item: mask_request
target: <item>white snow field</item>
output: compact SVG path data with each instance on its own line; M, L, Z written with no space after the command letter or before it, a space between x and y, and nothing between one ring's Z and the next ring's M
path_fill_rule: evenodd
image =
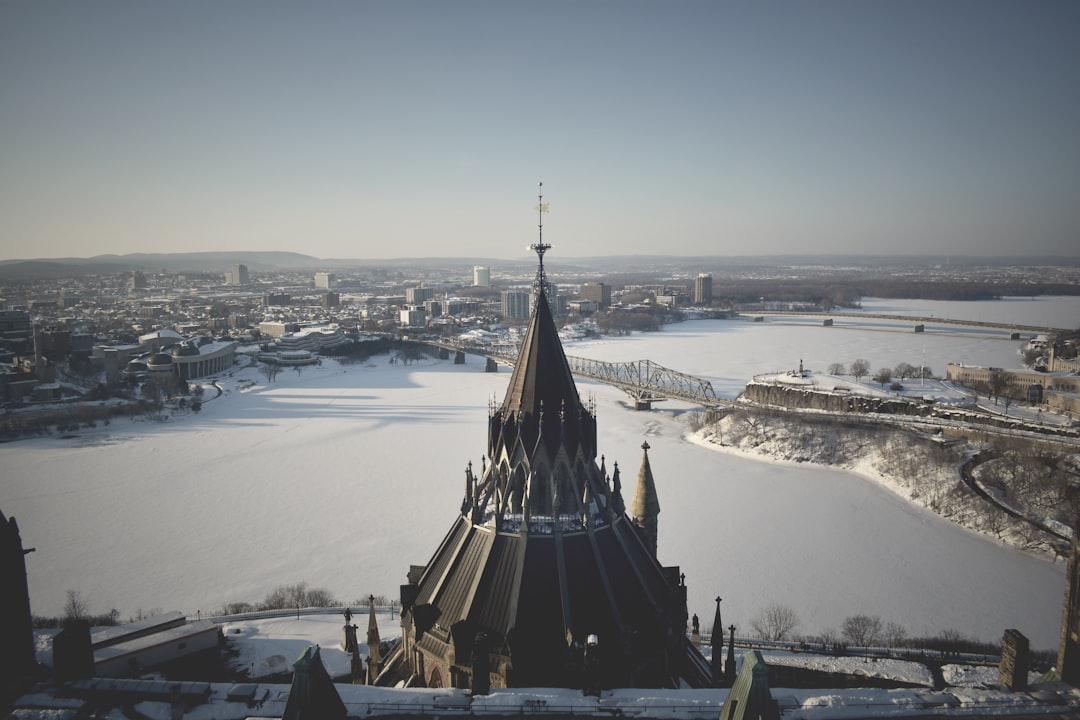
M165 423L119 420L69 439L35 439L0 445L0 510L18 520L25 546L33 612L62 614L66 589L78 590L94 612L174 609L206 615L233 601L259 602L276 585L302 581L331 590L344 603L375 593L395 598L410 564L426 563L459 510L466 463L479 467L484 450L489 399L502 400L510 373L484 373L482 359L470 356L464 366L434 359L405 367L382 356L362 365L285 370L270 384L252 368L221 378L224 396L207 401L201 414L172 417ZM625 492L631 493L646 438L661 502L659 556L663 563L681 565L689 590L689 609L709 628L717 595L722 596L723 621L745 629L763 604L789 604L801 618L798 634L838 628L848 614L875 614L916 636L951 629L982 639L998 639L1006 628L1019 628L1037 649L1057 646L1065 565L1003 546L918 508L871 481L843 471L762 462L685 441L687 405L660 402L652 412L634 412L620 390L582 381L578 389L597 403L601 453L621 465ZM805 365L821 372L828 364L866 358L876 367L925 361L939 375L948 361L1017 368L1017 342L983 333L837 328L771 319L764 321L690 321L653 333L568 344L566 353L610 360L650 359L668 367L710 378L720 394L733 398L753 375ZM985 318L1003 308L1057 308L1059 320L1038 313L1009 321L1068 326L1067 317L1080 318L1076 297L998 303L917 303L946 318L958 306Z

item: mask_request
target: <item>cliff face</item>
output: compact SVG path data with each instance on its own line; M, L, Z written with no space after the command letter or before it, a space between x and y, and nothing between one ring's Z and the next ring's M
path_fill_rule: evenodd
M932 401L915 401L904 398L882 397L802 388L775 383L750 382L745 388L742 398L758 405L800 410L805 409L841 413L866 413L931 418L979 426L986 426L1039 433L1045 435L1080 436L1080 429L1065 426L1053 426L1028 423L1018 418L991 414L979 410L951 404L939 404Z
M822 415L740 412L736 411L715 422L706 425L694 435L696 441L723 446L726 450L781 462L814 464L854 472L888 489L911 503L925 508L957 524L1026 550L1044 552L1050 557L1058 551L1056 539L1027 523L1010 516L965 485L961 478L960 467L973 450L984 446L985 434L972 444L951 431L940 439L887 424L862 423L854 415L850 420Z
M930 416L934 407L932 403L917 403L899 398L887 398L861 395L832 391L822 391L795 387L779 384L750 382L742 395L744 399L760 404L799 409L811 409L835 412L867 412L917 416Z

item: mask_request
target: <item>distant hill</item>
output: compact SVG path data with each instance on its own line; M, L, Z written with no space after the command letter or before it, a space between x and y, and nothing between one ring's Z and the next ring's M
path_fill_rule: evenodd
M163 270L170 272L226 272L238 264L245 264L251 272L264 272L324 267L326 262L310 256L291 252L224 251L189 253L139 253L124 255L101 255L88 258L61 258L57 259L0 261L0 279L9 281L21 278L32 279L50 279L97 274L111 274L136 270L155 272Z
M135 270L150 272L200 272L223 273L242 263L252 272L340 270L359 267L410 268L439 266L466 268L477 265L526 271L535 266L535 257L525 252L514 258L487 258L441 257L374 259L320 258L293 252L263 251L222 251L218 252L109 254L85 258L65 258L0 261L0 281L9 282L21 279L46 280L97 274L112 274ZM676 270L683 272L721 272L725 269L756 267L766 268L819 266L824 267L876 267L917 266L945 268L1031 266L1080 267L1080 258L1020 256L1005 257L943 256L795 255L743 256L620 255L584 257L556 255L547 259L553 270L606 273Z

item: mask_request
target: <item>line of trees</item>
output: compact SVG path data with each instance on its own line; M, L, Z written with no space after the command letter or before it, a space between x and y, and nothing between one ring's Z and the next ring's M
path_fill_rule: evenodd
M226 603L220 611L220 615L234 615L260 611L305 608L339 607L343 605L330 591L324 588L309 586L306 581L276 586L259 603L239 602ZM64 627L76 620L85 620L92 626L112 626L123 622L120 611L114 608L105 613L93 613L87 600L77 589L67 589L63 615L56 617L34 616L33 623L35 628L49 628ZM164 612L159 608L147 610L139 608L126 622L135 622ZM356 608L367 607L369 595L362 594L350 604ZM374 594L375 604L381 608L392 604L384 594Z
M276 587L267 594L261 603L235 602L225 604L221 611L221 615L234 615L260 611L305 608L339 607L344 604L325 588L310 587L306 582L302 581L297 583L280 585ZM362 595L348 604L353 607L366 607L369 602L368 595ZM386 606L391 604L385 595L374 594L376 606Z
M901 381L913 378L922 378L929 379L934 377L932 370L924 365L915 365L905 362L900 362L894 368L882 367L871 378L883 386L895 378ZM861 358L854 360L849 366L839 362L832 362L827 369L828 374L836 376L851 375L858 381L870 375L871 362L866 359Z
M1001 650L1000 644L968 638L955 629L947 629L932 637L911 637L902 624L884 620L878 615L860 613L845 617L839 629L827 629L815 635L797 635L796 631L800 623L797 613L791 606L781 603L772 603L763 607L750 622L754 635L763 640L782 642L799 642L820 644L830 649L840 646L901 648L931 650L946 653L962 653L998 654Z

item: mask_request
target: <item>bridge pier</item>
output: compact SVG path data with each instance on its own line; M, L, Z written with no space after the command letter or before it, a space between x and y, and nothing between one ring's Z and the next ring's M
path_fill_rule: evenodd
M454 364L465 364L465 352L459 350L455 351Z
M496 372L498 367L496 362L492 357L487 357L486 360L485 372L493 373Z
M651 410L651 400L635 399L634 406L635 411Z
M445 360L449 359L449 349L442 347L437 348L438 354L438 359Z

